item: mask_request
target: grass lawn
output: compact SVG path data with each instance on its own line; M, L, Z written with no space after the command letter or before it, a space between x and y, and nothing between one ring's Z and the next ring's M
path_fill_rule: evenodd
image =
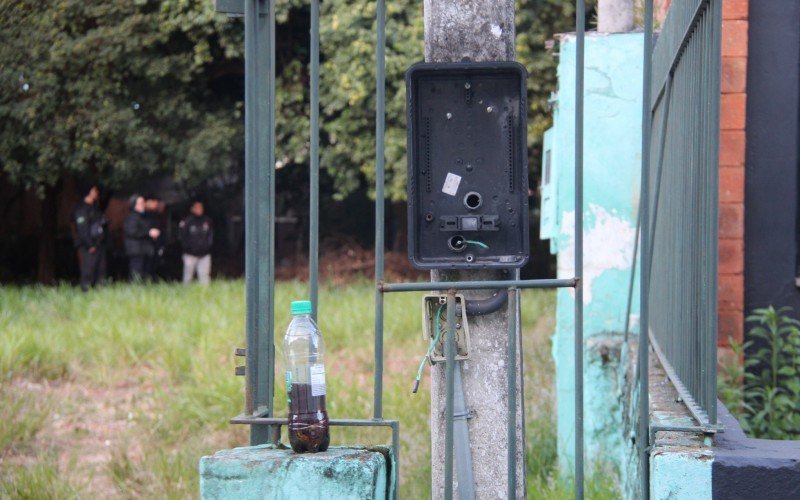
M84 295L76 287L0 287L0 498L142 497L147 498L196 498L198 458L219 449L247 444L247 428L226 423L243 408L243 378L234 376L234 347L244 347L244 286L242 281L215 281L209 288L173 284L139 285L116 284ZM386 312L384 416L401 420L401 498L428 498L430 476L428 373L418 395L410 395L417 367L426 347L421 339L420 294L388 294ZM372 405L372 367L373 289L371 283L361 282L346 286L322 286L319 315L327 351L328 411L331 418L370 418ZM553 371L549 338L554 328L555 294L549 291L526 291L523 295L523 350L525 358L527 475L529 498L571 498L572 491L568 483L557 479ZM283 282L276 287L276 331L279 361L282 334L289 321L289 301L307 297L303 283ZM388 429L332 428L332 444L370 444L390 442ZM614 485L608 474L598 474L586 484L588 498L615 498ZM280 376L276 391L277 415L285 414L285 389Z

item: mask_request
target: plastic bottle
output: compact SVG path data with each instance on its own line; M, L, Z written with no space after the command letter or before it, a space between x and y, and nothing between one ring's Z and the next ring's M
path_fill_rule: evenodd
M330 443L329 421L326 409L326 393L323 340L320 331L310 315L312 310L311 301L295 301L290 305L293 318L286 332L284 340L284 353L289 414L288 419L289 438L292 449L297 453L326 451Z

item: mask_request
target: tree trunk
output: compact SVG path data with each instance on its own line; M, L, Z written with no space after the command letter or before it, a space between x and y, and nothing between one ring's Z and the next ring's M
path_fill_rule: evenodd
M38 241L38 258L37 281L42 284L51 285L55 283L55 254L58 212L57 196L60 190L58 186L46 188L44 199L40 203L41 208L40 215L40 227Z
M391 222L391 230L389 235L389 248L395 252L405 252L407 248L407 202L392 202L390 206Z

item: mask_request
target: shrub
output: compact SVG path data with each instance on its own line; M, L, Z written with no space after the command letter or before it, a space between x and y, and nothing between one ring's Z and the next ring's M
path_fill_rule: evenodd
M731 384L720 392L720 397L727 397L733 404L732 411L739 412L739 419L746 432L753 437L775 439L800 439L800 379L797 374L800 369L800 322L788 315L790 308L775 309L771 306L754 310L745 320L753 325L749 331L749 340L742 345L732 343L735 354L747 353L744 368L738 375L735 369L723 369L723 378ZM744 383L739 395L735 390L736 378Z

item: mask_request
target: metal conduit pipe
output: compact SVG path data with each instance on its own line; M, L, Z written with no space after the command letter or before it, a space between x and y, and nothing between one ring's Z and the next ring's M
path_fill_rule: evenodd
M468 420L471 416L465 402L461 370L463 365L459 360L454 370L454 412L453 416L454 422L454 449L456 473L458 484L459 500L475 500L476 497L472 458L470 446Z

